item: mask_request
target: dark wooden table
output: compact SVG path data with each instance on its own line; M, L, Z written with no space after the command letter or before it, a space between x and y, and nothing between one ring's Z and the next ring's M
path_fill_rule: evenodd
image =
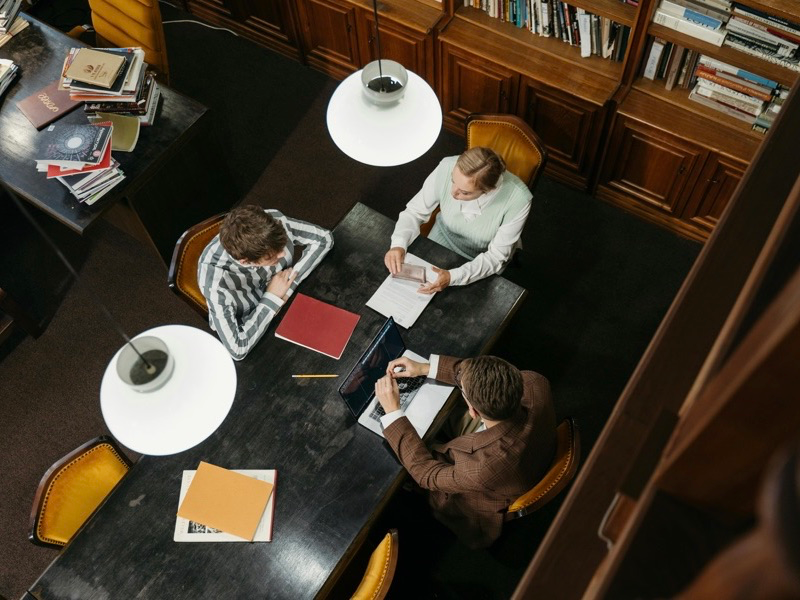
M15 80L0 99L0 176L18 195L78 234L82 234L106 211L122 201L139 219L149 240L168 262L175 241L185 229L206 217L228 208L235 199L226 198L222 204L216 190L204 190L204 169L215 170L214 153L209 151L210 140L195 140L200 134L208 131L208 112L205 106L160 83L162 98L155 124L141 129L138 142L133 152L113 152L127 178L90 207L78 202L61 183L54 179L49 180L34 167L37 156L38 132L15 104L58 79L68 48L84 45L28 15L24 15L31 25L0 48L0 57L12 59L20 68ZM88 122L81 106L55 122L56 125L84 123ZM187 164L189 155L193 161L203 150L208 156L207 163ZM202 149L190 149L191 143L205 145ZM157 185L150 185L156 179Z
M200 446L171 457L143 457L92 520L31 587L30 594L39 600L122 598L156 599L243 598L298 599L322 596L362 541L373 519L403 479L404 471L383 439L357 424L336 391L339 383L336 379L292 380L291 373L347 373L386 318L365 307L365 303L387 274L382 259L393 225L389 219L358 203L334 230L335 247L298 291L362 315L354 333L339 361L273 337L276 323L246 359L236 364L239 384L233 407L221 427ZM172 541L182 469L195 469L201 459L228 468L275 468L278 472L273 542L269 543L176 543ZM403 333L407 346L425 356L436 352L468 357L486 351L521 303L526 291L501 277L493 277L466 287L452 288L436 296L413 327ZM434 263L451 268L464 260L425 238L416 241L410 251Z

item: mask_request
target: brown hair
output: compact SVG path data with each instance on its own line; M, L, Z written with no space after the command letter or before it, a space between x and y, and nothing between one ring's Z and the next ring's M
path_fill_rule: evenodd
M469 149L459 156L456 165L463 174L468 177L473 178L476 186L483 192L487 192L495 188L501 176L506 169L505 163L501 157L491 149L484 147L475 147Z
M232 209L227 215L220 226L220 241L224 249L236 260L245 260L249 262L256 262L280 252L287 245L288 237L285 229L281 223L258 206L252 205L246 205Z
M504 420L513 416L520 406L523 393L523 383L521 371L503 359L493 356L481 356L465 360L460 363L461 380L466 390L465 396L472 406L485 418L496 421Z

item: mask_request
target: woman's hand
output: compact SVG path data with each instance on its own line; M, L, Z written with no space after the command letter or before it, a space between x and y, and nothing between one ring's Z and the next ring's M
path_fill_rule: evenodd
M398 274L401 270L406 252L402 247L393 247L385 254L384 261L387 268L393 276L394 275Z
M444 290L450 283L450 275L448 270L444 270L434 266L432 268L437 275L437 279L434 281L423 285L419 287L418 292L426 294L430 294Z

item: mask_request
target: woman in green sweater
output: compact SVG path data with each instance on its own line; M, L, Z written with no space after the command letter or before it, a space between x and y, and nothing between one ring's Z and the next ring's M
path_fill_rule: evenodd
M516 176L506 170L504 160L490 148L476 147L468 150L461 155L445 158L427 178L422 188L409 202L400 215L391 238L390 249L385 256L385 263L392 275L400 271L408 247L419 234L420 225L427 222L437 207L441 210L428 237L455 252L469 261L454 269L446 270L433 267L438 276L436 280L420 287L420 292L431 293L440 291L451 285L464 285L502 271L518 244L522 230L530 210L532 196L527 186Z

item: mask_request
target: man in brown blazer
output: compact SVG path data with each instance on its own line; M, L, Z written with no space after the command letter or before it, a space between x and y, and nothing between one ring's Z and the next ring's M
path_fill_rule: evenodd
M522 372L502 359L490 355L467 359L431 355L430 363L419 363L404 357L391 362L384 377L376 383L376 394L386 413L381 419L385 437L402 463L420 487L429 491L429 502L437 519L450 528L464 544L472 548L486 547L500 536L505 508L542 478L551 463L556 449L556 424L549 383L542 375L529 371ZM397 378L427 376L460 389L472 422L461 431L475 431L460 435L433 450L426 447L400 408Z

